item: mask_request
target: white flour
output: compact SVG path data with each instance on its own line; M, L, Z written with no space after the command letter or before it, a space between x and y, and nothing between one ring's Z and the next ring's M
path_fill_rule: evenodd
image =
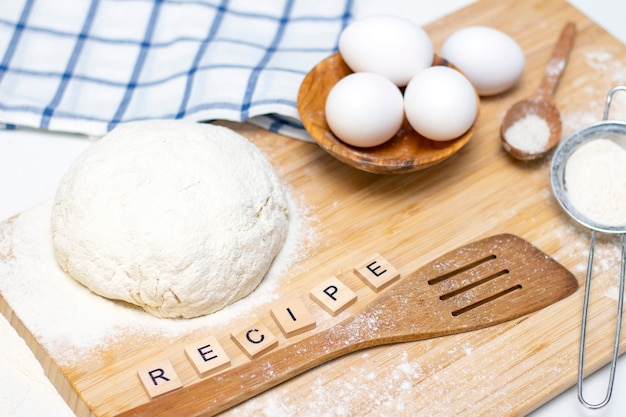
M290 198L289 203L290 214L288 235L284 245L265 278L251 295L213 314L193 319L164 319L155 317L134 306L113 301L97 296L64 273L55 261L51 242L50 227L51 202L47 202L22 214L10 224L12 239L0 239L0 258L8 258L7 262L0 263L0 288L5 299L53 358L62 365L72 364L89 354L92 349L103 348L128 333L137 333L138 329L147 335L162 335L174 338L186 335L195 330L233 321L259 306L271 303L276 297L277 284L281 276L302 256L307 253L306 248L314 243L316 236L312 219L301 204Z
M613 86L624 84L626 77L626 66L621 59L616 59L612 51L595 48L583 51L588 69L581 74L573 83L569 91L575 91L581 99L575 109L568 109L565 105L561 112L563 127L563 138L567 137L577 130L602 120L606 95ZM619 120L626 120L626 93L620 93L615 95L611 106L610 119ZM603 86L598 89L598 85Z
M34 416L61 417L74 415L69 407L57 393L46 376L41 366L32 355L24 340L20 338L7 321L0 317L0 332L3 336L0 340L0 381L6 381L10 383L0 385L0 416L19 416L30 417Z
M533 114L529 114L512 124L505 132L505 139L512 147L528 153L534 153L543 151L547 145L550 135L550 129L545 119Z
M608 226L626 225L626 150L609 139L595 139L581 146L568 159L565 170L565 182L568 196L572 204L586 217L601 225Z
M326 417L364 415L372 409L360 410L354 408L359 404L369 403L379 416L390 416L403 415L409 403L414 401L414 386L422 380L426 373L419 362L412 359L405 349L395 355L391 355L386 366L377 370L369 371L367 365L370 360L370 352L362 352L359 357L365 366L353 365L341 379L329 380L323 376L325 372L324 369L308 388L309 393L305 401L294 398L288 389L279 387L250 400L233 410L235 415L251 415L268 417L281 416L307 416ZM323 367L332 367L331 363Z

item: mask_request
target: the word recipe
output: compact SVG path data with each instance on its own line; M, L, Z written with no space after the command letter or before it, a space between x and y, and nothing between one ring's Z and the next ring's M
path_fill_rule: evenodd
M227 368L231 365L231 360L215 337L210 336L183 347L185 355L201 378L203 378ZM271 305L269 313L285 337L289 338L313 330L316 326L315 319L302 300L295 298ZM149 396L153 398L182 387L182 383L170 361L165 358L144 364L137 369L138 376ZM334 317L357 301L357 294L335 276L332 276L310 290L309 295L322 309ZM261 356L279 345L278 339L262 322L258 321L232 331L230 337L237 346L251 360ZM400 272L378 253L375 253L354 268L354 272L373 292L379 292L400 278Z

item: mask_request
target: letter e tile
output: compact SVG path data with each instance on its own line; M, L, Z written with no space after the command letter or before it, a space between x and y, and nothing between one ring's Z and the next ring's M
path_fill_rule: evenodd
M185 346L184 350L187 357L190 360L200 377L204 377L210 374L218 371L230 366L231 360L217 340L216 338L212 336Z
M362 263L356 267L354 269L355 274L361 278L370 288L376 292L380 291L399 279L400 277L400 272L394 267L383 257L379 254L375 253Z
M140 367L137 371L139 378L152 399L158 396L182 387L182 384L171 363L167 360L163 360Z

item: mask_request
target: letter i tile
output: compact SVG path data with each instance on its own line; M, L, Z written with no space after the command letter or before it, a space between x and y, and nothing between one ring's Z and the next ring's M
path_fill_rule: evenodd
M285 337L292 337L294 336L315 328L316 323L314 318L301 300L297 299L293 299L271 307L269 312L281 330Z

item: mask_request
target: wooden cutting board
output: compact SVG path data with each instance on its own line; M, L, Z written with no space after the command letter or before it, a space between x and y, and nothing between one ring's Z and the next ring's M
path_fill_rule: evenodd
M500 96L483 98L475 136L458 154L441 164L414 174L387 176L370 174L345 166L314 145L282 137L246 124L224 123L247 137L267 154L283 180L301 197L316 221L317 245L281 278L277 298L301 298L318 318L325 314L307 295L317 282L334 274L357 292L358 301L337 317L325 317L317 329L324 328L352 313L376 295L350 271L363 257L378 251L403 274L408 274L435 257L479 238L506 232L522 236L566 266L582 282L587 253L588 232L574 224L560 208L552 196L549 183L549 159L530 164L512 160L501 148L498 131L502 115L511 104L535 91L562 26L569 20L577 23L578 33L569 62L555 97L564 119L564 136L601 118L605 94L626 75L619 62L626 60L626 47L563 0L483 0L425 27L438 49L447 35L463 26L486 25L505 31L519 42L527 57L526 73L516 88ZM484 330L425 341L370 349L325 364L223 414L227 415L407 415L524 415L575 384L582 297L581 289L572 296L535 314ZM15 311L19 308L0 296L0 309L32 348L50 378L79 416L112 416L151 400L137 377L137 367L149 359L169 359L185 386L201 380L185 356L184 347L192 341L215 335L231 357L233 366L249 360L230 339L229 330L249 324L249 320L260 320L278 337L279 348L306 335L285 339L269 314L270 304L251 308L249 316L218 330L209 327L183 339L142 340L140 334L129 334L122 342L91 353L90 360L63 366ZM597 369L609 361L612 344L619 256L614 256L618 241L602 237L598 254L600 268L594 281L587 358L588 371ZM1 263L10 262L11 244L21 237L12 235L10 225L23 215L0 225L0 242L10 245L0 256Z

